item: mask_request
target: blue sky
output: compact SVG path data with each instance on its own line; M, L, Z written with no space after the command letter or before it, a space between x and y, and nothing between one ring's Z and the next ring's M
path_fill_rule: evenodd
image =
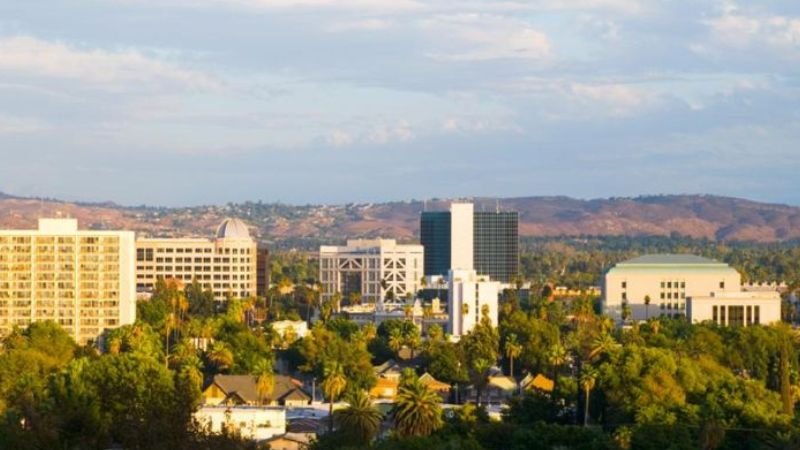
M257 200L297 203L330 203L437 197L563 195L585 198L665 193L712 193L800 205L800 1L629 0L94 0L49 1L3 0L0 9L0 190L15 194L138 204L181 205Z

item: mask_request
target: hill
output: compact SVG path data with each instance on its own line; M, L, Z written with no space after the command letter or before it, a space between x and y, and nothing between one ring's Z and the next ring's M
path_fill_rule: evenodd
M322 242L336 243L350 237L392 237L405 241L414 240L418 233L420 212L425 208L431 210L447 208L448 201L444 200L335 205L305 205L301 206L256 202L223 205L179 208L127 207L111 203L93 204L16 197L0 194L0 228L34 228L38 217L76 217L84 228L123 228L154 236L211 235L225 216L239 217L253 226L262 240L281 247L312 247ZM786 205L763 203L741 199L706 195L668 195L627 198L582 200L565 197L531 197L500 199L484 198L473 199L477 210L514 210L520 212L520 234L524 236L576 236L580 235L613 236L664 235L677 234L720 241L778 242L800 238L800 208Z

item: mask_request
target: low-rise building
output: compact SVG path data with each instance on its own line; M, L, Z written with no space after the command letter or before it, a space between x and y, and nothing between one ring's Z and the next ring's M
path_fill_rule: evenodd
M281 407L234 405L219 405L215 406L203 405L194 414L195 421L202 427L212 433L219 434L224 432L237 434L246 439L260 442L271 438L286 433L286 410Z
M687 298L687 317L693 323L709 321L722 326L748 326L773 323L781 321L781 297L778 291L745 291L741 292L713 292L707 296L695 296Z
M278 321L270 322L269 324L276 333L283 339L287 339L287 336L293 340L302 339L308 334L308 324L304 321L281 320L283 321Z
M263 396L259 394L257 386L258 377L251 375L220 375L215 376L202 393L202 400L205 405L242 405L301 406L308 405L312 397L302 389L302 382L287 376L277 374L273 376L273 386L272 391L269 395Z

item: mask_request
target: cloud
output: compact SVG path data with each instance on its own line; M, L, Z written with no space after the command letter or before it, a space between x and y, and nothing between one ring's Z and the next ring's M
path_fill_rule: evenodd
M140 90L144 87L163 87L173 89L212 89L220 87L220 83L211 77L202 73L181 68L168 62L149 57L136 50L119 50L115 51L74 47L62 42L52 42L27 36L15 36L0 39L0 70L4 75L15 74L38 77L73 80L91 83L93 87L114 91L125 90Z
M48 125L41 121L36 119L15 117L12 116L0 115L0 135L13 134L21 134L36 133L44 131L50 128Z
M547 35L525 23L505 16L477 14L444 15L422 21L423 28L440 39L442 45L446 50L433 52L428 55L435 59L455 61L482 61L498 59L521 59L544 60L551 56L552 45Z
M357 145L383 145L400 142L406 142L416 137L414 130L411 124L404 120L400 120L394 123L379 123L367 124L356 131L337 129L330 133L325 139L328 145L335 147L347 147Z
M739 51L744 50L756 50L766 48L773 49L784 57L795 59L800 57L800 18L796 17L764 14L743 11L731 5L722 15L706 21L709 32L709 42L705 44L696 44L691 48L698 53L710 53L718 49Z
M646 100L645 94L639 89L629 86L621 84L595 84L573 83L570 87L570 92L580 100L598 104L602 106L607 107L616 115L625 114L642 106Z
M391 22L384 19L370 18L356 20L335 22L325 29L330 32L361 31L376 31L385 29L391 27Z
M334 130L326 139L328 144L334 147L346 147L351 145L355 142L355 138L349 133L345 131L341 130Z

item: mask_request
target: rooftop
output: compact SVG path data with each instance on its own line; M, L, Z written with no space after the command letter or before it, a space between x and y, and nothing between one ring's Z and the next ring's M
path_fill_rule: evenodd
M216 235L217 238L234 239L250 239L250 234L247 225L241 220L233 218L226 218L220 225L217 230Z
M723 263L712 259L694 255L686 254L651 254L641 256L619 263L619 265L726 265Z

